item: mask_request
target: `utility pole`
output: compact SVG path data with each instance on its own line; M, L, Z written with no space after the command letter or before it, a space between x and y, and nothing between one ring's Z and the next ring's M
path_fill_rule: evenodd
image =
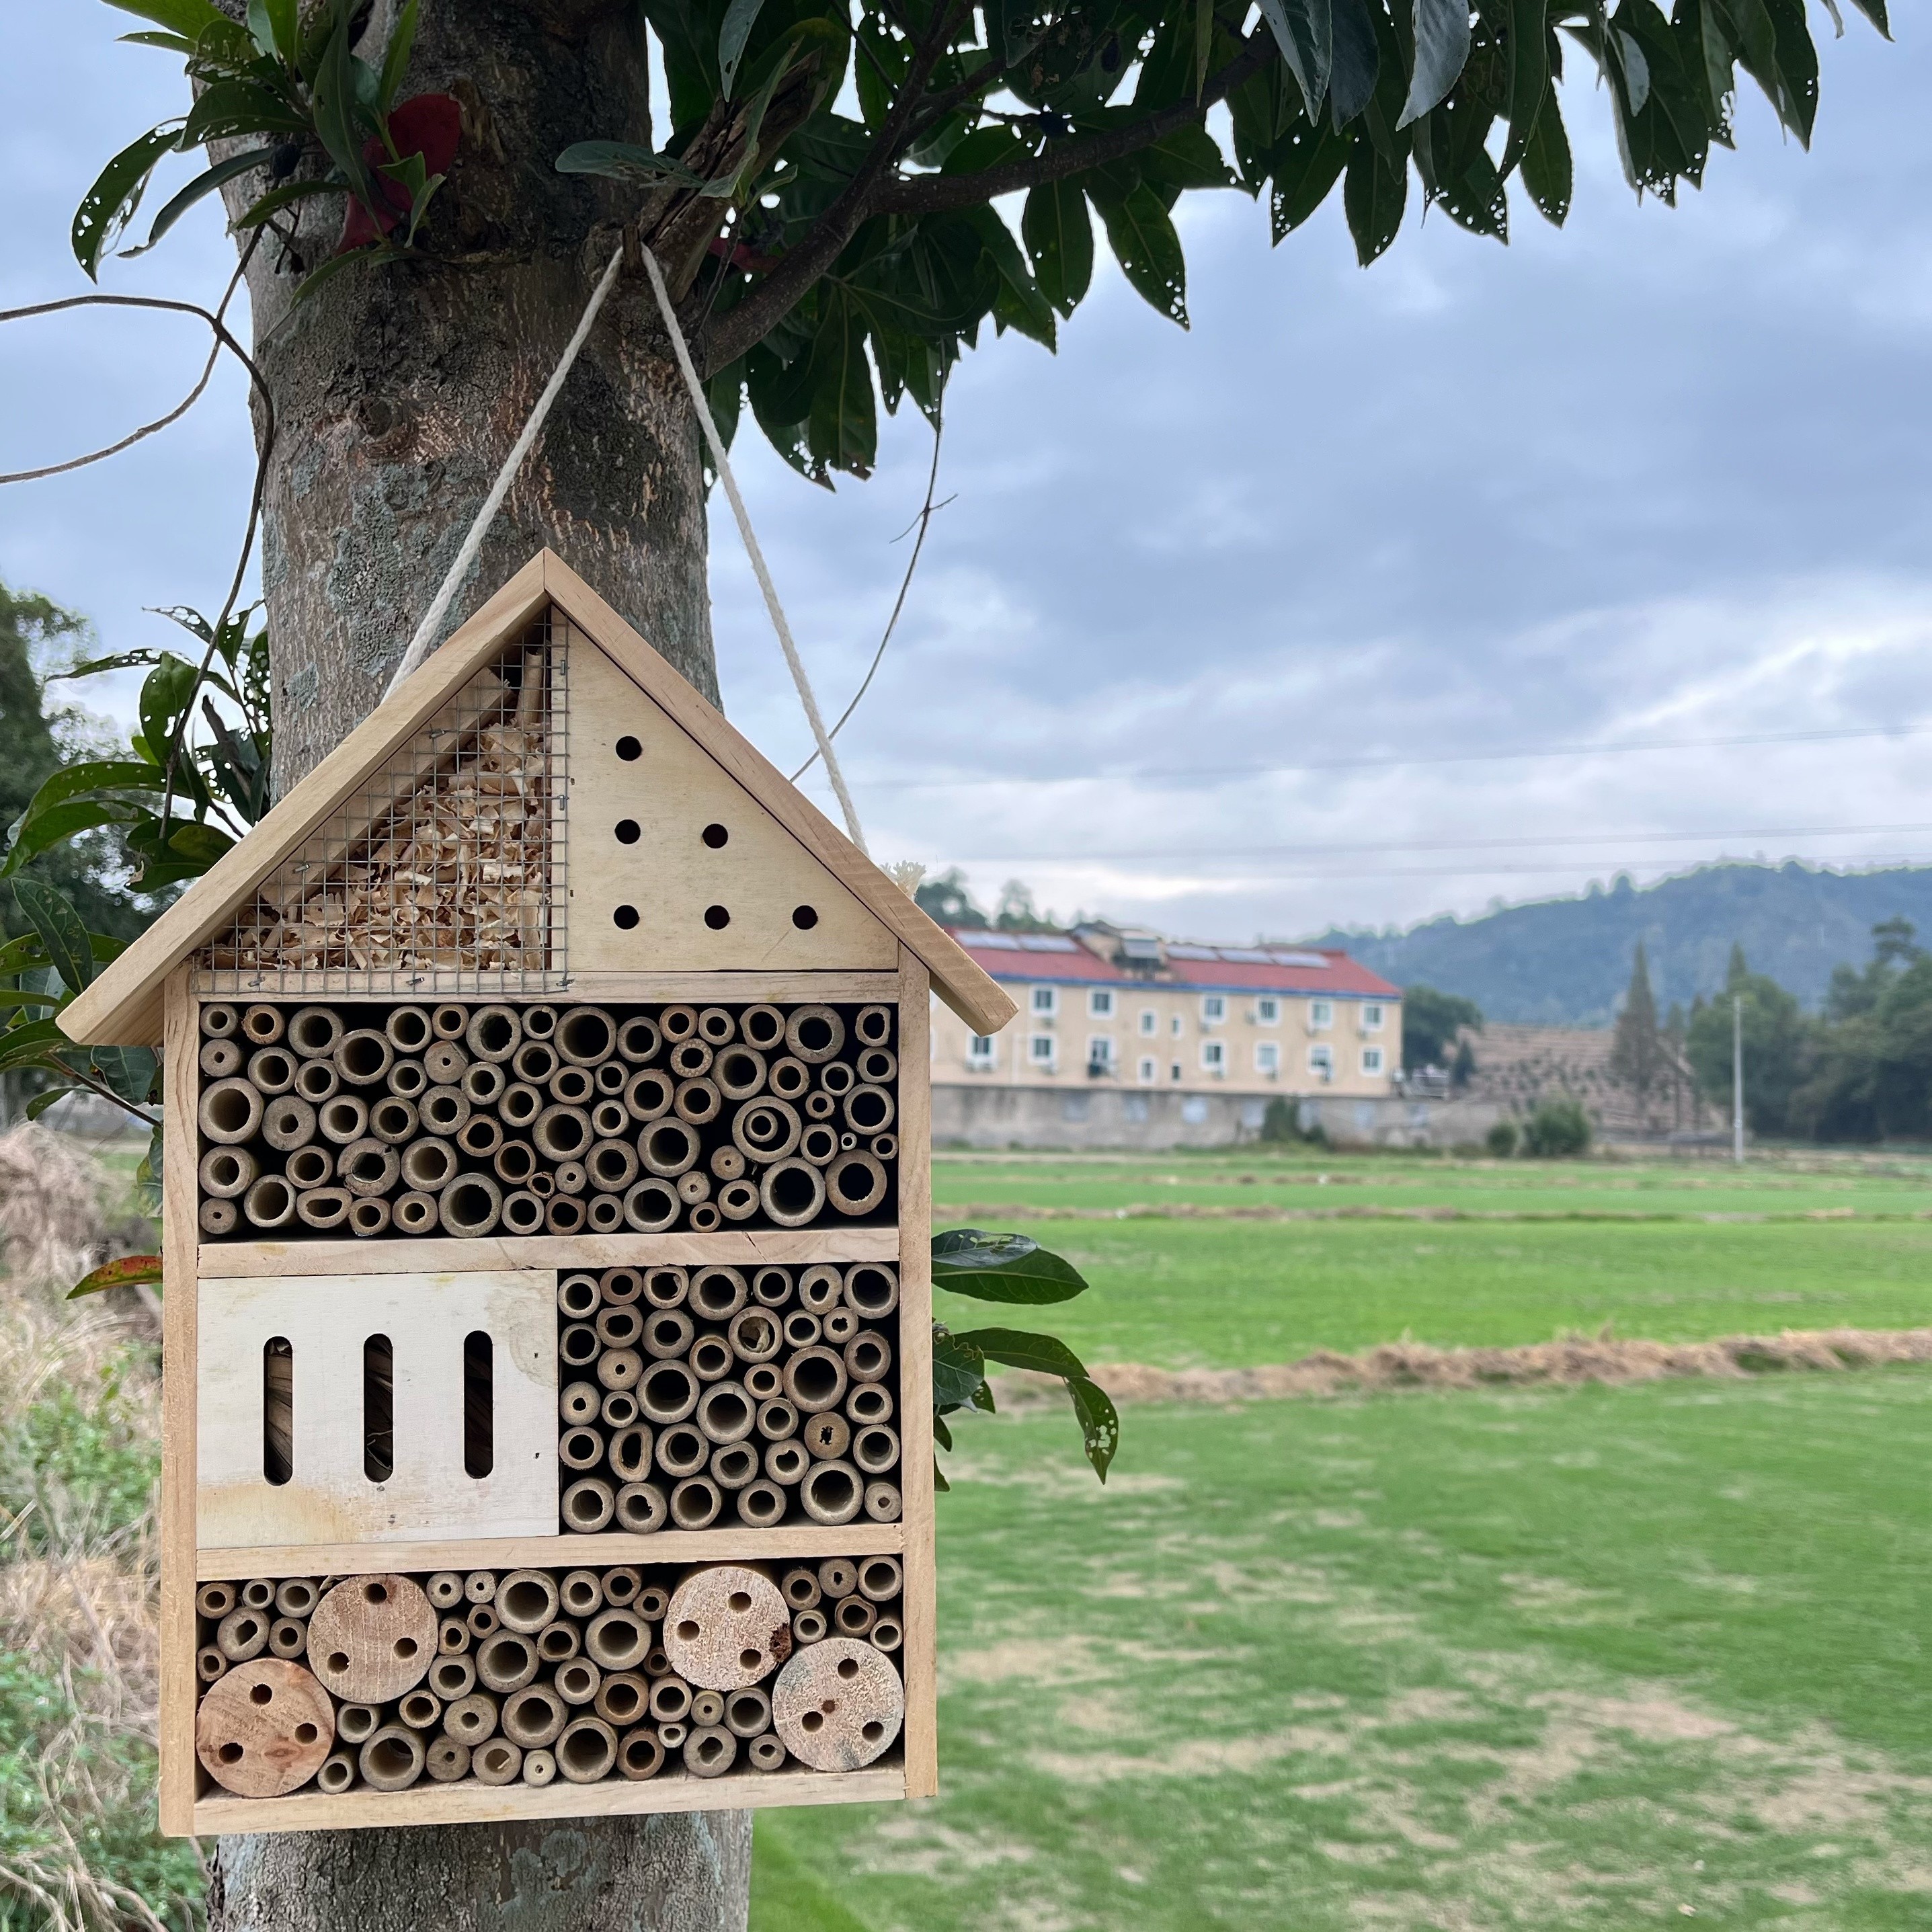
M1733 1154L1735 1162L1741 1166L1744 1161L1744 1135L1743 1106L1743 1081L1742 1052L1742 996L1733 996Z

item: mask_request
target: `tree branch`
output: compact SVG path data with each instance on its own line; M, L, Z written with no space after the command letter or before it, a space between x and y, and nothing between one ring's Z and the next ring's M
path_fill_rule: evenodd
M968 10L972 0L954 0L935 16L932 28L915 52L902 90L871 149L844 190L802 243L789 252L746 298L716 321L701 345L698 362L706 378L736 360L763 338L796 304L836 260L870 212L874 191L896 160L920 106L926 82Z

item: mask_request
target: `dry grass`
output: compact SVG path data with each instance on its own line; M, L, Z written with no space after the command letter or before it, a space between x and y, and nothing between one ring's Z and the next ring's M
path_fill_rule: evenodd
M150 1244L151 1225L111 1196L104 1173L80 1144L56 1132L29 1123L0 1136L0 1266L14 1288L43 1294L64 1288L102 1262Z

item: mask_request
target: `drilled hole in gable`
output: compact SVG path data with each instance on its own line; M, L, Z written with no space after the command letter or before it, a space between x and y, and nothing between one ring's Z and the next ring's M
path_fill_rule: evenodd
M728 842L729 837L728 830L721 824L712 823L704 828L700 836L706 846L713 849L722 848Z
M637 821L632 819L626 818L618 822L614 829L615 836L620 843L631 844L637 843L640 837L640 829Z
M802 904L794 908L792 922L795 928L802 930L811 930L818 923L818 915L814 908L808 904Z
M721 930L729 926L730 917L730 911L722 905L713 904L705 909L704 917L706 926L713 930Z
M616 908L613 914L614 923L620 929L627 931L633 929L640 923L640 915L635 906L623 903Z
M642 747L640 742L635 736L626 735L616 740L614 748L618 759L627 762L636 761L641 755Z

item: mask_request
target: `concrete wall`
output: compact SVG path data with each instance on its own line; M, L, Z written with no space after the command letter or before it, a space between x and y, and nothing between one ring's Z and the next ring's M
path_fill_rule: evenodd
M935 1084L932 1090L933 1138L938 1147L1144 1149L1232 1145L1257 1138L1268 1102L1264 1098L1235 1094L1124 1090L1111 1086L1071 1091L976 1084ZM1324 1096L1297 1102L1304 1130L1318 1124L1337 1144L1443 1147L1480 1141L1507 1108L1480 1102Z

